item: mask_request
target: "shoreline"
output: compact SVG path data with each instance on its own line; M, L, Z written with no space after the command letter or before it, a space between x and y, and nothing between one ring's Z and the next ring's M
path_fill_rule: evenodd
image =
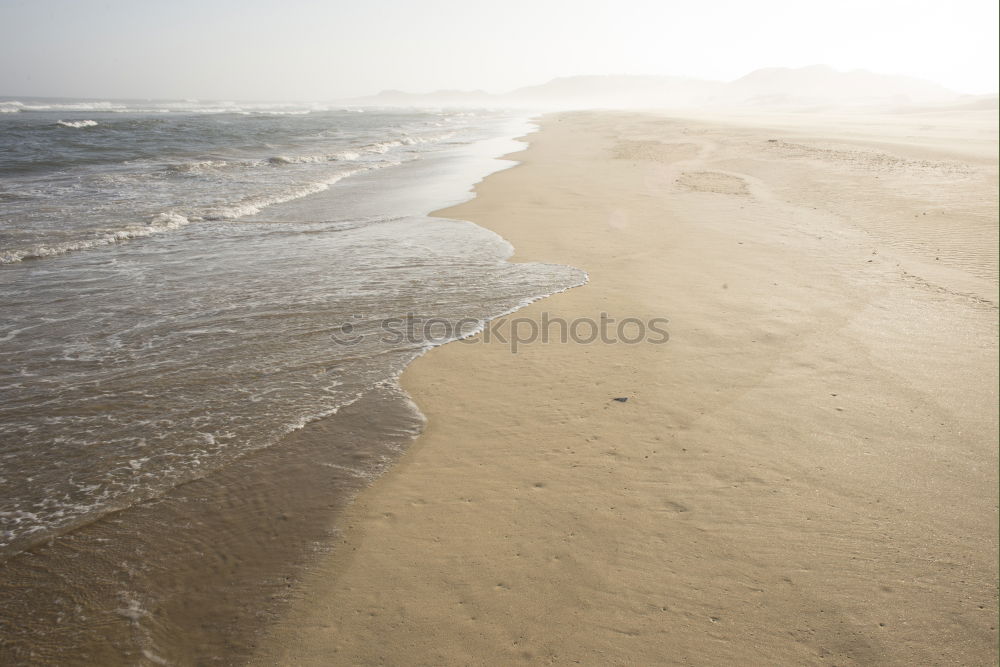
M423 417L399 386L394 372L326 415L289 430L267 446L255 449L151 496L44 537L4 558L5 583L0 590L6 609L0 616L0 660L40 663L97 662L101 664L218 661L244 663L263 627L283 610L285 595L303 569L337 536L339 513L363 487L392 464L421 428ZM488 174L510 165L493 157L520 145L511 138L529 129L525 118L511 115L489 132L489 137L443 149L401 167L361 175L329 193L295 200L271 211L262 225L321 220L335 210L410 218L431 251L441 238L461 239L492 257L502 257L510 248L495 235L468 222L432 220L424 213L437 206L468 200L471 186ZM484 317L531 293L522 283L488 302L467 297L470 307L485 306ZM465 254L455 260L456 275L476 275ZM434 307L433 298L414 299L413 313ZM320 349L324 375L336 367L336 355L323 357ZM407 243L405 236L397 227L392 243ZM520 274L524 283L533 283L529 270ZM159 528L163 525L174 527L165 535ZM461 299L461 290L445 291Z
M814 117L786 130L683 121L656 115L606 112L547 115L514 167L489 175L469 202L430 215L470 220L505 237L517 250L511 259L572 265L590 273L590 284L543 299L516 312L523 318L667 317L671 339L666 345L527 344L514 355L500 342L443 345L408 365L400 383L428 418L427 428L393 467L360 495L342 517L343 539L291 594L292 610L271 629L254 664L454 664L523 661L639 664L741 661L810 664L832 659L845 664L988 663L996 659L996 243L996 168L938 140L931 155L915 142L904 154L855 134L849 142ZM908 119L873 118L873 130Z

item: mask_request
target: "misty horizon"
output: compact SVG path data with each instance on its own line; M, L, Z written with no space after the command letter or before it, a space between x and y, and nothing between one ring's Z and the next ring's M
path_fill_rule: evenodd
M996 90L975 94L951 90L938 82L911 76L886 74L860 68L848 71L842 71L825 64L817 64L795 68L776 66L757 69L731 80L713 80L677 74L657 75L627 74L585 74L558 76L543 82L533 82L502 92L490 92L480 89L449 89L419 90L380 88L365 94L351 97L299 99L211 97L128 97L102 96L92 97L53 95L21 95L0 90L0 98L7 104L15 103L17 98L36 100L119 101L214 103L287 104L355 104L363 102L374 102L380 99L390 100L396 97L431 100L436 96L450 96L454 99L474 99L461 96L476 96L502 104L504 100L532 90L542 90L547 86L577 84L585 90L587 85L597 82L609 82L657 85L682 84L704 84L717 87L720 91L726 86L738 84L755 76L769 74L813 76L817 73L842 78L859 75L916 84L927 84L954 96L954 102L966 98L988 98L997 96ZM917 102L926 101L918 97Z
M997 92L997 6L974 0L946 5L932 2L868 4L854 1L837 5L770 0L752 6L721 0L697 7L672 7L649 0L634 0L621 4L595 0L582 5L555 0L538 4L520 0L505 4L502 11L489 5L445 0L415 6L395 0L384 0L357 7L297 0L279 5L271 0L243 3L226 0L200 4L186 0L172 4L46 0L0 3L0 58L8 65L0 74L0 96L116 99L341 100L392 90L412 92L481 90L495 95L569 76L679 76L714 82L732 82L751 72L768 67L798 68L823 63L841 72L860 70L927 80L960 94L982 95Z

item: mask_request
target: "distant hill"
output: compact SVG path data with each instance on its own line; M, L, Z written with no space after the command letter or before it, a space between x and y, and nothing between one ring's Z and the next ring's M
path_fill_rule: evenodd
M347 100L348 104L384 106L485 107L505 107L543 109L619 108L766 108L783 109L848 106L951 104L963 101L963 97L939 85L911 77L879 74L863 70L840 72L822 64L799 68L761 68L729 83L671 76L582 76L560 77L543 84L525 87L503 94L490 94L480 90L472 91L446 90L423 94L388 90L372 96Z

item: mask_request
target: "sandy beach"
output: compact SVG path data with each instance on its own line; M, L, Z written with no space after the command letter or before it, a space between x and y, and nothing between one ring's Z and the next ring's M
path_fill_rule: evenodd
M429 420L426 430L393 469L362 494L339 520L343 539L303 578L288 612L265 638L254 663L262 665L693 664L988 665L997 663L998 460L998 263L996 110L875 115L682 118L640 113L580 112L546 115L512 168L487 177L469 202L435 215L474 221L512 242L516 261L560 262L588 271L590 283L535 303L492 325L491 334L437 348L407 368L402 384ZM669 341L586 343L553 337L510 347L513 321L600 321L603 312L613 320L665 318Z

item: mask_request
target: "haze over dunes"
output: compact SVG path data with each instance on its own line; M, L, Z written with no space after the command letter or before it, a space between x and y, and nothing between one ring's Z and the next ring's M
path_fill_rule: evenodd
M912 77L881 74L863 70L840 72L824 64L798 68L779 67L759 69L731 82L723 82L676 76L651 76L623 75L558 77L544 84L524 87L502 94L490 94L484 91L441 90L429 93L412 93L388 89L376 95L352 99L351 103L395 106L490 106L569 109L574 108L686 108L698 107L719 108L795 108L810 107L977 103L996 99L995 95L982 96L962 95L935 83Z

